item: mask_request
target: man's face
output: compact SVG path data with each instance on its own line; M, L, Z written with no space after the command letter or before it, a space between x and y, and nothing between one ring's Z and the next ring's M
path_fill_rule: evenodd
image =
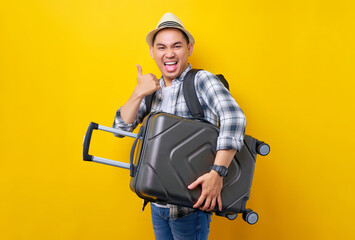
M180 30L172 28L168 28L162 30L158 32L155 38L154 46L150 48L150 52L151 56L155 61L163 76L167 85L171 81L178 77L188 66L188 58L192 53L193 48L193 44L188 44L183 34Z

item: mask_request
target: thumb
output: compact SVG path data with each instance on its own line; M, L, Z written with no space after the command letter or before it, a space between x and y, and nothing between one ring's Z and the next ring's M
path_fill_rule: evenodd
M138 77L142 76L142 67L138 64L136 64L137 70L138 70L137 74L137 78Z

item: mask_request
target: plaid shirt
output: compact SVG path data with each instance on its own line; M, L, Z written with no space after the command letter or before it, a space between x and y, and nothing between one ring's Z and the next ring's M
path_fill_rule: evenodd
M195 77L195 86L198 98L204 112L205 119L216 126L220 123L220 132L217 141L217 150L226 149L235 149L239 151L243 145L243 143L246 121L244 114L230 93L215 75L207 71L202 70L197 73ZM192 68L190 63L186 70L178 77L172 81L172 92L170 100L171 104L168 113L187 118L191 118L192 116L186 104L183 94L182 82L187 72ZM113 127L126 131L132 131L142 122L143 118L146 114L146 107L144 98L139 107L138 113L135 120L132 124L127 124L120 118L120 109L117 110ZM169 205L170 209L170 216L172 220L189 214L197 210L173 205ZM162 95L162 89L157 91L152 103L151 112L161 111ZM162 76L160 82L161 88L166 87Z

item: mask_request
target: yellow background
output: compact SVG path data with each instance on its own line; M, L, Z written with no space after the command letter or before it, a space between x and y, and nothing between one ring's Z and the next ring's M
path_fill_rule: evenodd
M181 18L197 41L190 62L194 67L206 69L214 73L223 73L229 81L232 94L245 112L248 121L246 133L271 144L271 154L258 158L248 207L259 213L260 221L252 227L238 217L235 221L213 216L210 239L355 239L354 226L354 98L354 34L355 8L353 0L284 0L190 1L56 0L30 0L26 1L0 1L0 127L0 239L153 239L149 208L141 213L141 201L129 188L129 171L82 160L82 141L90 120L110 127L116 111L128 98L135 85L137 63L143 67L143 73L151 72L160 76L159 70L150 56L144 39L147 32L151 30L165 12L171 11ZM127 162L132 139L117 139L110 134L97 132L93 136L91 154Z

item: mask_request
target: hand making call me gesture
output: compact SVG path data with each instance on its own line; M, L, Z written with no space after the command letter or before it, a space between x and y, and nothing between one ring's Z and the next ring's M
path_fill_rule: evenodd
M122 107L121 112L122 119L125 123L129 124L133 123L138 112L140 103L144 97L160 89L159 79L153 73L142 74L142 67L137 64L137 84L131 96L124 106ZM202 189L200 197L193 206L195 208L199 208L203 211L212 211L218 204L218 208L221 212L222 208L221 192L223 185L223 177L219 175L216 171L212 170L210 172L201 176L195 181L188 186L188 189L193 189L200 185ZM236 152L233 148L226 150L219 150L217 152L214 164L227 167L229 166Z
M137 69L137 84L131 96L126 103L122 106L121 111L122 119L125 123L130 124L132 124L136 118L136 116L138 112L140 104L145 96L149 95L158 90L161 88L159 82L159 80L154 74L150 73L142 75L142 67L138 64L136 65Z

